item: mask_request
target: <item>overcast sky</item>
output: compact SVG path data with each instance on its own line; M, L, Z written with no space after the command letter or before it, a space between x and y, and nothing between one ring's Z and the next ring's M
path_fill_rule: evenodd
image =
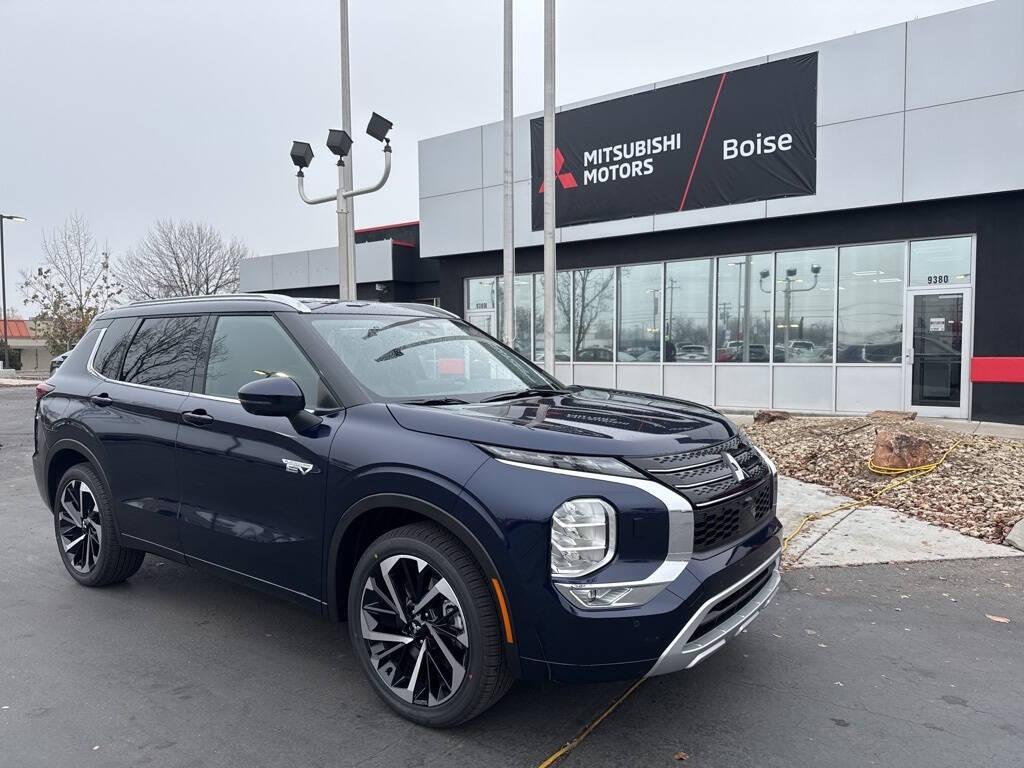
M40 264L40 238L75 209L86 215L99 242L107 241L115 257L140 238L156 217L203 220L261 253L330 246L336 242L336 222L329 206L308 207L297 199L288 151L292 139L310 140L317 156L307 178L310 193L333 192L335 175L323 144L328 127L340 127L337 0L0 0L0 211L29 217L28 224L6 223L8 302L24 313L17 272ZM375 181L380 168L379 146L361 132L373 109L393 120L394 171L384 190L358 201L357 227L418 219L416 141L501 118L501 0L350 0L355 175L357 184ZM557 96L560 104L969 5L971 0L719 0L711 4L673 0L560 0L557 21ZM515 105L517 115L542 107L542 0L516 0Z

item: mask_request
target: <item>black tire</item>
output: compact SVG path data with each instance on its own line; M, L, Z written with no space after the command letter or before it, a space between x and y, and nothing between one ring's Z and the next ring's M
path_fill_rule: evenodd
M440 728L456 726L475 717L494 704L506 693L512 682L504 655L504 631L492 591L478 564L462 544L439 525L431 523L415 523L387 532L369 546L356 564L348 594L348 625L352 646L372 687L389 706L405 718L422 725ZM372 575L381 576L379 565L396 556L424 560L436 575L447 581L457 599L453 604L442 596L433 598L444 604L437 622L452 620L458 609L463 617L456 625L468 639L468 648L462 649L465 673L457 686L452 685L446 699L429 704L430 669L434 670L434 685L453 667L431 662L436 656L442 659L437 632L425 635L416 655L404 658L416 658L433 647L433 654L426 655L428 703L416 702L416 689L411 692L412 701L403 700L384 679L371 658L370 641L364 638L363 605L365 589L369 601L374 602L380 594L367 585ZM385 618L404 624L406 633L415 634L412 623L418 620L407 607L408 621L397 621L393 615ZM388 658L398 658L402 653L415 654L416 639L405 645L395 644L398 652ZM444 636L448 649L459 653L462 645L451 633ZM417 616L427 616L420 629L435 609L427 606ZM400 595L402 581L395 579L395 589ZM430 583L430 572L423 568L428 575L422 585ZM380 614L367 612L371 620ZM410 673L409 678L416 684L415 676Z
M58 483L54 506L54 523L56 539L61 558L69 574L80 584L91 587L99 587L124 581L137 572L142 565L145 555L143 551L127 548L119 543L112 512L113 505L110 493L103 480L89 464L82 463L69 468ZM75 500L83 509L78 509L78 519L83 521L78 529L74 529ZM80 533L83 538L83 542L73 547L66 546L68 542L77 540ZM90 502L80 491L83 486L94 501ZM70 508L65 515L65 501Z

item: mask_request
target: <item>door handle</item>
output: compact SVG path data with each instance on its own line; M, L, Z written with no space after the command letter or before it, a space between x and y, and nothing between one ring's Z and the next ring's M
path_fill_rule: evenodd
M98 406L108 406L113 403L113 399L109 397L106 393L102 393L104 394L95 395L90 398L92 403Z
M214 421L214 418L202 409L195 409L197 410L182 413L181 417L183 421L194 426L202 427L208 425Z

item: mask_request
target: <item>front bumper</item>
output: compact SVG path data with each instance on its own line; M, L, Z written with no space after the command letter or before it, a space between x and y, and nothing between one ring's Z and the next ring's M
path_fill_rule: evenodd
M721 648L728 640L742 632L773 599L778 590L781 580L779 554L774 554L765 563L727 588L706 600L664 651L647 675L649 677L691 668ZM706 618L720 607L727 616L704 631L700 631ZM754 585L753 595L743 594L748 585Z

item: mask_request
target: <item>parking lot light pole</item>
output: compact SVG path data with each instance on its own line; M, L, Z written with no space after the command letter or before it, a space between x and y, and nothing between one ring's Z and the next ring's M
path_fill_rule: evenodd
M553 376L555 372L555 293L556 288L555 199L555 170L554 166L555 130L555 0L544 0L544 40L543 71L544 75L543 164L544 187L543 200L543 219L544 227L543 250L544 301L544 369Z
M9 368L8 321L7 314L5 259L4 246L3 225L5 220L20 222L27 221L24 217L14 215L0 214L0 303L2 303L3 343L4 343L3 362L3 369Z
M366 134L383 143L384 167L382 176L375 184L358 189L346 189L345 159L350 152L353 141L346 130L330 129L326 144L331 152L337 156L338 184L335 194L318 197L308 197L304 187L304 169L310 165L314 155L308 142L294 141L290 153L293 164L297 167L297 188L301 200L310 206L335 201L338 223L339 298L343 302L356 299L356 287L354 243L349 237L351 228L349 224L350 206L345 205L347 200L379 190L384 186L390 176L392 152L387 135L394 124L374 111L367 126Z

